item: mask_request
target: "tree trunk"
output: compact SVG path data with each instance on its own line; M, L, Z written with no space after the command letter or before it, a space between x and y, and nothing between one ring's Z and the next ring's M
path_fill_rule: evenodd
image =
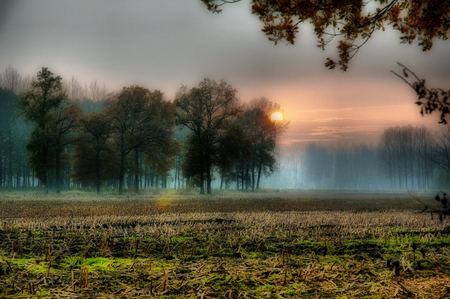
M60 151L58 150L56 151L55 164L55 190L58 195L60 192L60 155Z
M122 195L123 193L124 178L125 172L125 155L122 151L121 156L119 172L119 195Z
M0 189L3 185L3 164L2 157L0 154Z
M100 167L100 151L97 150L96 157L95 165L96 169L96 188L97 194L99 194L101 193L100 180L101 182Z
M202 169L200 177L200 194L204 194L204 173L203 169Z
M25 167L23 164L22 169L22 189L24 189L28 186L26 186L27 181L26 176L27 176Z
M152 170L151 169L152 172L150 174L150 187L152 187L153 189L154 185L154 174Z
M249 177L249 170L248 163L246 163L245 172L245 192L249 191L248 190L248 187L249 183L248 185L249 181L248 183Z
M209 150L206 153L206 172L207 178L206 176L207 188L207 194L212 194L211 185L212 176L211 173L212 168L211 157L212 156Z
M255 188L255 164L253 159L252 166L252 192L254 192Z
M148 187L148 169L146 166L144 169L145 173L144 171L144 189L147 189Z
M71 180L69 176L67 179L67 190L70 190L71 186ZM70 172L72 172L72 168L70 166L69 170L70 168Z
M241 190L244 190L245 178L245 169L244 165L241 169Z
M262 168L261 162L259 163L258 172L257 183L256 187L257 191L259 189L260 181L261 174Z
M44 188L45 188L44 193L46 196L49 192L49 185L48 187L49 182L48 177L49 177L48 175L48 171L46 168L45 173L45 181Z
M8 189L11 189L13 184L13 180L12 165L12 133L10 128L9 132L8 147L8 186L7 184Z
M239 179L238 170L236 167L236 187L238 191L239 189Z
M177 181L178 177L177 168L175 168L174 171L175 172L174 175L174 188L176 191L177 187Z
M211 167L208 167L207 172L207 194L212 194L211 187Z
M139 193L139 159L138 154L139 154L137 150L134 150L135 156L135 168L136 166L135 175L135 180L134 178L135 184L135 189L136 193Z

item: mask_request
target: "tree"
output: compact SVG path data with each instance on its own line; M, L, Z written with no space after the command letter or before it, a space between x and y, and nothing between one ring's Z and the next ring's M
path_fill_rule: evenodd
M137 192L139 188L139 153L146 152L164 151L167 144L171 144L173 134L174 120L174 104L163 100L163 94L157 90L152 92L145 88L137 86L130 87L124 87L117 97L109 101L106 113L112 116L113 137L120 157L119 172L119 194L123 194L123 190L125 174L125 160L130 153L134 151L134 160L135 188Z
M212 169L217 163L214 157L217 153L220 137L232 123L232 121L239 111L238 102L236 95L237 91L224 81L217 83L213 80L207 78L197 86L189 90L183 86L178 92L175 99L177 124L182 125L191 130L191 135L187 144L186 160L184 177L196 177L200 186L202 195L204 192L204 183L206 177L207 193L211 194ZM199 162L194 167L191 161Z
M430 89L425 86L425 79L421 79L413 72L401 63L397 63L403 69L402 75L399 74L393 71L390 71L400 78L407 84L414 89L418 96L418 100L416 104L421 107L420 113L423 117L425 112L425 114L430 114L436 110L440 112L440 119L439 123L443 124L447 124L446 116L450 113L450 90L446 91L442 89L436 89L434 88ZM416 80L412 83L408 81L410 74Z
M151 168L157 176L163 176L164 180L163 179L164 189L167 185L167 177L170 170L175 165L177 157L181 150L181 144L176 139L172 138L165 138L158 146L150 147L144 151L144 165Z
M241 156L247 160L250 154L246 155L245 153L250 153L252 146L249 139L246 135L242 127L236 123L229 126L224 131L219 137L217 143L218 145L214 157L214 164L217 165L221 179L220 185L220 189L222 189L223 185L227 178L231 173L234 166Z
M16 180L15 186L20 187L19 174L23 177L22 185L25 185L25 178L27 170L26 161L23 160L26 155L25 145L29 129L24 122L24 118L16 115L19 109L17 102L17 95L29 88L29 80L23 78L13 67L8 66L0 76L0 187L4 184L9 189L14 186L14 173Z
M262 30L274 44L284 40L293 45L300 25L309 21L314 27L314 32L318 40L317 46L323 50L335 38L339 39L337 48L339 55L339 61L328 58L325 66L332 69L338 64L342 71L346 71L349 62L363 45L370 39L376 30L385 30L386 24L401 33L401 43L412 43L417 40L423 51L427 51L431 49L436 38L447 40L450 27L450 0L441 1L431 0L378 0L372 1L350 0L333 0L329 1L301 0L286 1L270 0L252 0L252 13L258 16L260 20L264 25ZM202 0L210 11L217 13L221 11L220 7L225 4L240 2L240 0Z
M17 95L27 90L30 84L30 80L29 78L25 79L19 74L17 70L10 66L5 69L4 74L0 74L0 87L6 90L8 90L12 92Z
M176 189L180 189L182 185L185 185L185 178L182 174L182 165L184 160L185 148L186 141L189 134L190 130L183 126L178 126L175 131L174 136L177 141L178 141L179 145L179 151L176 156L175 158L174 169L174 183L175 181L174 188Z
M12 188L13 172L13 141L14 129L13 125L16 118L14 112L17 107L17 96L10 90L4 90L0 88L0 157L0 187L1 185L1 180L3 176L3 164L5 164L7 182L6 184L8 188Z
M431 138L431 132L424 127L418 127L407 126L403 127L393 127L385 129L381 136L378 148L378 153L382 168L388 176L390 183L390 187L394 189L399 188L428 188L434 173L430 159L434 156L432 146L434 142Z
M117 177L115 173L116 168L114 164L116 157L112 147L112 136L111 117L104 113L93 112L81 118L79 129L79 135L75 143L74 166L74 172L71 174L75 181L87 185L93 184L96 188L97 194L101 194L101 186L107 179Z
M446 125L446 127L441 129L441 130L437 135L435 139L434 148L434 153L431 157L431 159L439 169L445 172L448 178L450 178L450 127Z
M32 122L36 125L27 144L27 148L30 152L29 161L31 166L39 180L45 185L45 193L48 193L48 178L50 167L55 165L52 160L59 154L61 148L59 143L62 139L60 133L64 134L68 132L66 125L66 119L64 113L64 109L57 111L66 101L66 95L63 89L60 76L56 76L46 68L43 68L37 75L37 81L34 81L30 90L22 94L19 98L19 106L26 119ZM57 182L60 180L57 175Z
M283 121L271 121L271 114L276 111L280 111L280 105L276 103L273 103L263 96L262 98L254 98L249 104L249 110L245 111L243 119L247 119L246 124L247 129L246 131L251 140L253 149L252 156L252 192L255 188L255 169L257 169L256 188L257 190L259 188L260 180L262 173L269 175L274 171L276 161L275 154L277 138L287 129L289 122Z
M60 193L61 183L61 172L63 165L69 165L69 158L64 154L66 147L72 144L76 138L74 130L78 125L80 116L83 112L77 103L71 103L65 102L58 110L53 113L53 117L55 134L54 133L55 139L54 141L55 145L55 189L56 193Z
M187 139L184 145L185 155L181 167L183 176L188 178L189 182L200 187L200 193L204 195L204 186L206 174L205 170L204 151L205 144L203 144L202 139L196 134L190 134Z
M313 143L310 143L305 150L302 161L302 164L304 164L305 178L304 182L307 189L329 189L332 181L333 161L332 154L330 150L326 148Z

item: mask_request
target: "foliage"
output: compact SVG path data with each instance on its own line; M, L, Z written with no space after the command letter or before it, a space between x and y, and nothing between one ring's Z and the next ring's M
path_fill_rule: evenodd
M163 139L158 147L150 148L145 151L144 164L150 167L155 171L157 175L164 175L168 173L174 165L176 157L180 153L181 149L181 143L174 139Z
M34 122L39 127L43 128L52 116L51 113L61 106L64 101L66 101L66 95L63 89L60 76L55 77L53 73L46 68L41 68L43 69L37 73L37 81L32 82L32 88L20 96L19 101L19 105L27 120Z
M63 89L60 76L56 76L45 67L37 74L37 80L31 84L32 89L20 95L18 103L20 108L26 119L36 124L26 148L30 151L29 161L32 168L41 182L48 188L48 177L51 166L55 167L55 173L57 185L57 190L59 193L59 172L61 164L60 156L64 147L68 143L65 139L75 124L77 116L79 110L76 106L68 104L66 95Z
M145 88L137 86L130 87L124 87L122 91L115 97L109 100L106 113L112 116L113 139L120 158L119 171L119 193L122 194L123 190L125 170L125 161L128 155L133 151L135 155L135 185L138 191L139 153L146 152L156 156L158 151L169 153L168 148L173 149L173 144L177 141L173 140L174 112L175 106L171 103L163 100L163 94L158 90L151 92Z
M187 139L184 145L184 150L186 151L181 167L183 176L190 179L192 183L203 188L204 182L205 173L204 158L202 152L204 145L197 135L193 134L190 134Z
M246 108L242 115L238 118L237 122L242 128L250 145L249 149L249 155L244 157L245 163L240 164L251 171L251 181L252 191L259 188L261 174L270 175L274 170L276 162L275 154L277 138L282 134L289 124L289 122L281 121L271 121L270 117L273 112L280 110L280 105L275 103L270 102L267 98L263 97L258 99L253 99ZM245 176L243 180L250 180L249 176Z
M14 174L25 170L23 165L26 165L26 155L27 155L25 147L29 133L29 129L24 122L24 118L16 115L18 109L17 100L17 96L12 90L2 89L0 86L0 187L5 186L10 190L13 186Z
M84 185L95 185L98 193L100 193L100 186L108 179L115 178L118 176L114 162L118 160L117 154L112 145L112 136L111 117L103 112L98 113L92 112L80 119L79 133L75 143L74 166L74 173L71 175L75 182L81 183Z
M207 189L207 193L211 195L212 167L218 163L214 157L220 144L219 140L231 125L233 119L239 111L238 102L236 95L236 90L229 85L224 81L217 83L213 80L207 78L196 87L189 90L184 85L178 92L175 99L177 124L182 125L190 129L193 136L189 139L186 156L188 160L185 165L189 165L194 166L193 162L198 163L194 169L184 169L189 171L184 173L199 178L199 182L202 194L204 191L202 182L206 181Z
M339 60L336 62L328 57L325 66L332 69L338 64L342 71L346 71L349 62L363 45L371 38L375 31L384 30L386 25L401 33L401 43L411 44L417 40L423 51L427 51L431 49L436 38L447 40L450 24L448 16L450 12L450 4L448 0L443 1L427 0L378 0L372 1L350 0L340 1L336 0L328 1L297 0L293 1L261 0L252 0L252 13L258 16L260 20L264 25L262 30L274 44L284 40L293 45L298 31L299 25L308 21L314 26L314 32L318 39L317 46L323 50L333 39L338 39L338 46ZM202 0L210 11L220 13L222 4L240 2L240 0Z
M243 129L239 124L235 123L230 125L224 133L219 137L218 142L218 146L216 150L216 154L214 157L215 163L219 170L222 179L232 172L234 164L238 163L239 158L243 157L244 158L248 157L247 153L251 152L252 145L249 140Z
M420 113L423 117L425 112L425 114L430 114L435 111L440 111L440 124L447 124L446 116L450 113L450 90L446 91L442 89L436 89L434 88L430 89L425 86L425 79L421 79L413 72L405 66L399 63L397 64L404 69L401 75L393 71L390 71L400 78L412 88L414 89L418 96L418 100L416 104L421 107ZM411 83L408 80L410 75L414 76L415 81Z

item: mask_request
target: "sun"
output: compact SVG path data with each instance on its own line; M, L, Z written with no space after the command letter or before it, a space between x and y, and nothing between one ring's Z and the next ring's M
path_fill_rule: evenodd
M282 113L277 111L278 112L273 112L271 115L271 120L274 121L281 121L285 118L284 117Z

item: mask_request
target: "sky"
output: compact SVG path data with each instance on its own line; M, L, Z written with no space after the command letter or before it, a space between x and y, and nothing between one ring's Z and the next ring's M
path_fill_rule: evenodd
M349 144L376 144L384 129L393 126L426 126L434 130L439 127L437 114L423 117L414 103L417 98L413 90L401 80L393 75L389 70L402 71L396 63L401 62L427 81L429 87L450 88L450 42L436 41L431 52L422 52L420 46L399 44L400 33L388 30L377 32L351 61L347 72L325 69L326 57L337 58L336 46L330 43L324 53L317 47L311 24L302 24L294 46L281 41L276 47L261 31L262 23L251 13L249 0L225 6L219 15L210 13L200 0L131 0L127 1L107 0L68 0L10 1L0 0L0 72L10 65L24 76L36 74L43 66L69 81L74 77L83 84L96 81L112 91L119 91L122 87L137 84L153 90L160 89L168 100L173 100L176 92L182 85L193 87L207 77L217 81L224 80L238 90L239 99L243 102L262 96L281 105L286 120L290 121L289 129L281 136L280 144L315 142Z

